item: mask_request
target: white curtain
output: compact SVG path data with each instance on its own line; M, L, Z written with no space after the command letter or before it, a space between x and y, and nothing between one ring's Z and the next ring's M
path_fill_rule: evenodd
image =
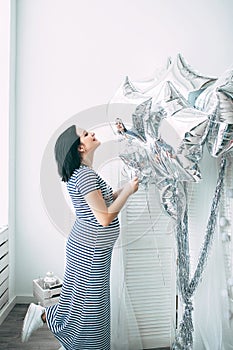
M194 337L194 350L233 350L233 328L231 328L231 322L229 319L229 304L227 292L227 284L224 265L224 259L221 236L216 232L215 238L209 260L204 273L202 281L196 292L194 300L194 330L195 328Z

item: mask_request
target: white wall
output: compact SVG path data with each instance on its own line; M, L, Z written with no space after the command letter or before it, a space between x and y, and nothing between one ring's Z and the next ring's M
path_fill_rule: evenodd
M32 279L44 274L48 270L52 270L62 277L64 264L64 238L52 224L44 209L40 191L40 170L42 157L47 144L56 129L74 114L94 106L107 103L127 74L133 79L142 78L151 74L156 67L164 64L168 56L181 52L190 64L203 74L212 75L219 75L233 62L232 29L232 18L233 2L229 0L197 0L193 1L181 0L144 0L119 0L115 1L103 0L17 0L17 18L16 133L16 295L32 295Z
M9 94L10 86L9 88L10 74L10 18L11 20L10 11L10 2L6 1L0 0L0 12L2 15L0 23L0 74L1 78L0 83L0 97L1 95L0 111L0 164L4 164L5 166L1 168L0 181L0 191L1 195L0 200L0 226L8 224L8 160L9 162L8 155L9 151L8 147L9 139Z

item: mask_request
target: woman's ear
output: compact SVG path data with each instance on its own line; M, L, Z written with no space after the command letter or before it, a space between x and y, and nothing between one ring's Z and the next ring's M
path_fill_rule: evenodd
M85 149L84 145L80 144L78 147L78 151L80 152L84 152L85 150Z

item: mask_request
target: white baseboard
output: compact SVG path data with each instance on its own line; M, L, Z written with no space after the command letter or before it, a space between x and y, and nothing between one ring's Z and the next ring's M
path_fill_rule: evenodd
M30 304L32 302L37 303L35 298L32 296L16 296L16 304Z

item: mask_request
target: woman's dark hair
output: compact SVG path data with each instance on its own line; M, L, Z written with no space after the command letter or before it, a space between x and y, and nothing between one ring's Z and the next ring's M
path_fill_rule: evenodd
M80 138L77 134L75 125L72 126L65 130L58 138L55 145L55 157L57 164L58 168L58 172L61 177L62 181L67 182L73 174L74 170L79 168L82 160L80 154L78 150L78 146L80 145Z

